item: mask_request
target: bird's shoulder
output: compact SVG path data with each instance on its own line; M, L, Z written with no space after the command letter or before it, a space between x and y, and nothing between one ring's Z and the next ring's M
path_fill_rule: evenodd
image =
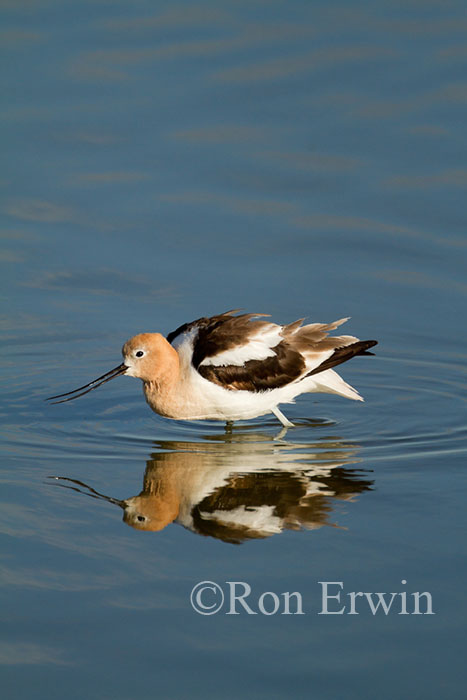
M221 355L226 352L243 348L255 337L257 342L262 342L260 337L266 330L272 331L278 337L281 327L269 322L259 321L253 321L252 319L267 316L263 314L248 313L237 315L238 310L232 310L210 317L203 317L182 325L167 335L167 339L178 351L183 346L190 345L192 352L191 362L196 369L203 363L207 363L209 359Z

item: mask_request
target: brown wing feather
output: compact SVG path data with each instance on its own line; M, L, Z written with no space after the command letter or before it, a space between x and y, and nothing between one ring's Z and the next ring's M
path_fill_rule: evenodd
M170 344L179 336L196 328L200 329L209 327L211 325L213 326L217 323L219 323L238 312L237 308L236 310L231 310L212 317L202 317L194 321L183 324L167 335L167 339Z
M171 345L178 336L196 329L198 333L194 339L192 361L193 366L198 369L203 360L247 343L251 336L258 333L260 329L268 324L263 321L252 321L253 318L264 317L269 315L251 313L232 316L239 310L233 310L212 317L199 319L181 326L166 337Z
M257 392L282 387L297 379L305 371L306 365L302 355L292 347L286 341L282 341L272 349L276 354L263 360L249 360L241 366L233 365L222 366L204 365L198 367L198 372L205 378L227 389L252 391Z

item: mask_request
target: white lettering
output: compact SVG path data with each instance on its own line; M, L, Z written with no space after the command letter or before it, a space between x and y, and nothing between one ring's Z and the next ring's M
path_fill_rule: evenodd
M229 581L225 582L228 583L230 588L230 610L225 614L234 615L240 614L236 609L236 601L240 602L243 608L248 614L252 615L257 613L251 609L244 599L249 596L251 592L251 588L249 584L245 582L235 581ZM236 586L243 586L243 594L239 595L236 594Z
M432 595L428 592L424 592L422 593L416 592L411 595L414 597L414 606L415 608L413 614L431 614L429 615L435 614L432 609ZM426 604L427 609L425 613L420 612L420 607L419 603L422 596L426 597L427 606Z
M284 598L284 611L280 614L290 615L288 614L297 614L301 615L305 614L302 608L302 595L298 592L294 592L290 593L286 592L281 594ZM296 606L296 612L292 613L290 611L289 603L292 596L294 596L296 600L297 605Z
M280 601L279 597L273 592L268 591L263 593L260 597L258 601L258 607L262 614L267 615L272 615L276 613L279 609ZM272 610L268 611L264 606L264 600L266 596L270 596L274 602L274 606Z
M328 586L333 585L338 585L342 590L343 586L343 582L320 582L322 589L322 610L317 614L344 614L345 606L337 611L329 611L327 605L328 599L333 598L337 599L340 603L340 592L334 595L330 595L328 592Z
M379 592L374 594L370 593L366 593L364 594L368 601L372 614L375 615L380 605L383 610L385 615L388 615L390 609L394 599L397 594L395 593L391 593L391 599L388 605L384 597L387 594ZM378 597L378 601L376 605L374 604L372 596L375 595Z

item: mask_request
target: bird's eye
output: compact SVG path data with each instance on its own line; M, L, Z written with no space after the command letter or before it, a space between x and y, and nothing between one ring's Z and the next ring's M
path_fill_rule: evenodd
M139 358L143 357L145 353L143 352L145 351L139 350L135 353L135 356Z
M138 514L137 519L139 522L143 522L147 519L143 516Z

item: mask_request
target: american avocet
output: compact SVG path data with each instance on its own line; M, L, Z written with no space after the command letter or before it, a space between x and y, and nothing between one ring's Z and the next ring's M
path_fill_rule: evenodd
M69 392L49 398L59 403L72 400L123 374L141 379L146 400L153 410L164 417L189 420L209 419L230 422L245 419L251 419L272 412L286 428L294 425L278 409L280 403L293 403L294 398L305 392L331 393L362 401L362 397L331 368L357 355L366 355L368 349L377 344L375 340L360 341L354 336L327 336L333 330L349 319L345 318L328 324L318 323L302 326L303 319L283 326L266 321L251 320L267 316L263 314L237 314L237 309L209 318L202 318L179 327L165 338L160 333L142 333L128 340L122 348L123 363L90 383Z

